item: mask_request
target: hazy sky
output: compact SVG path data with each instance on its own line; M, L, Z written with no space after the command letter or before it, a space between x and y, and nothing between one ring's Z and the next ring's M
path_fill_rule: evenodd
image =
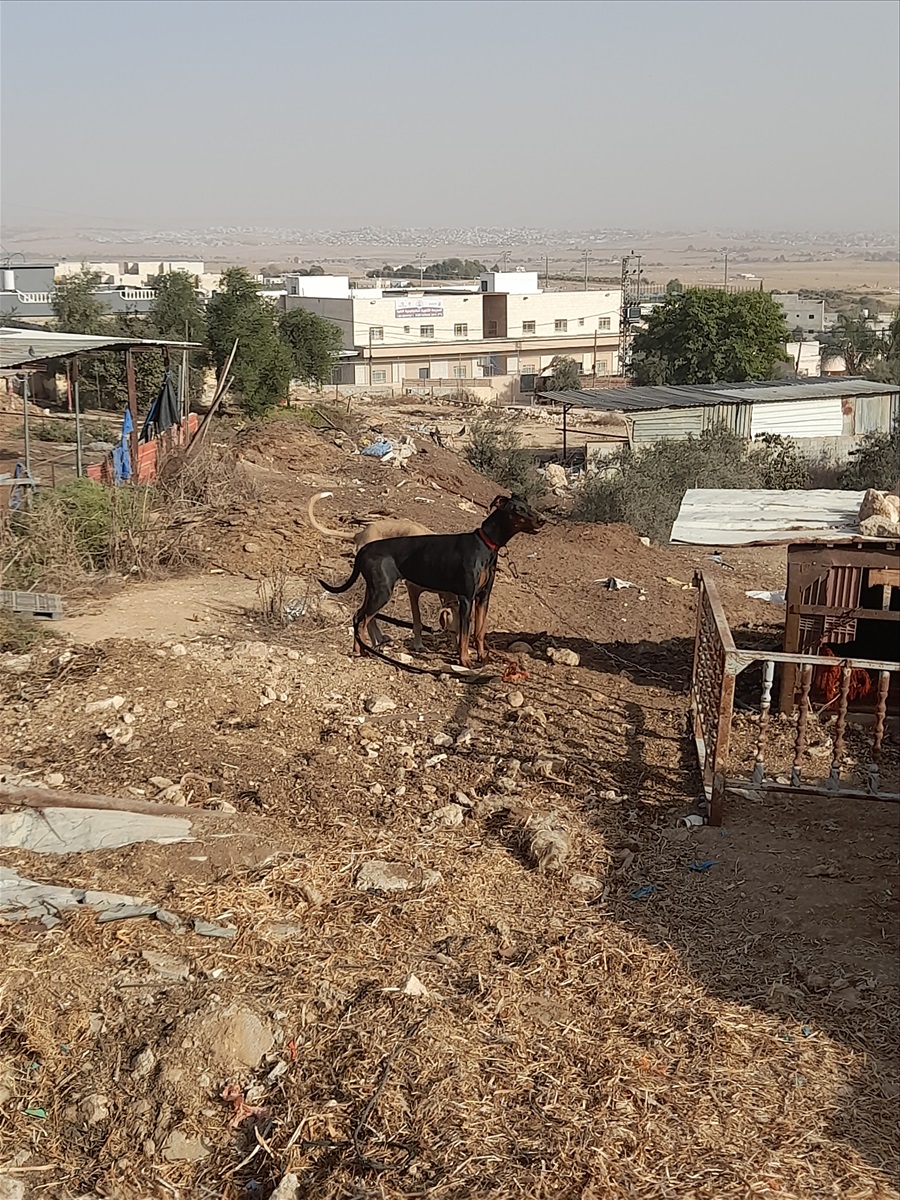
M2 195L4 223L161 228L237 225L349 228L361 225L712 228L895 229L900 205L900 7L895 0L735 0L596 2L592 0L344 2L141 0L2 0Z

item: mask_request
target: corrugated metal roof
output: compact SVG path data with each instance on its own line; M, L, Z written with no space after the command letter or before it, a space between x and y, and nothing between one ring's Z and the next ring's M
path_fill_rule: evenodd
M541 395L552 402L591 409L621 412L740 403L750 401L760 403L841 397L900 394L900 386L862 379L825 377L817 379L806 378L791 380L693 386L654 386L572 391L542 391Z
M31 366L50 359L70 357L76 354L109 349L124 349L130 347L167 347L173 349L187 349L198 348L199 343L179 342L156 339L146 339L82 335L36 330L28 330L0 327L0 368L8 369Z
M671 532L671 541L717 547L758 544L773 545L809 541L848 541L873 540L860 538L858 515L864 492L837 490L691 489L686 492Z

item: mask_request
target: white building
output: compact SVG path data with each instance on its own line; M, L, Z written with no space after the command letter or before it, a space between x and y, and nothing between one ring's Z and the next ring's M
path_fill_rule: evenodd
M824 332L828 326L826 317L824 300L801 299L798 294L782 293L772 293L772 299L784 310L785 322L790 334L798 330L810 335Z
M487 272L473 285L418 287L351 286L348 276L285 276L285 310L301 307L335 323L342 331L345 350L357 352L342 365L342 382L366 385L401 384L406 380L452 380L502 375L538 375L557 355L576 358L584 374L610 375L616 373L621 290L550 292L540 290L537 272Z

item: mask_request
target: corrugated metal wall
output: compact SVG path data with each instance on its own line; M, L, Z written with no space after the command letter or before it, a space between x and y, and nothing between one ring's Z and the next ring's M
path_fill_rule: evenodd
M633 445L641 445L665 439L682 439L693 433L697 437L702 432L705 408L700 406L691 408L664 409L627 414L632 423Z
M855 415L853 432L857 435L878 432L890 432L894 422L900 415L900 394L859 396L855 398Z
M703 430L718 427L724 427L744 438L750 439L752 408L750 403L730 404L721 404L710 406L703 410Z
M836 396L817 399L754 404L752 408L751 425L751 438L767 432L792 437L823 437L840 436L843 432L843 418L841 398Z

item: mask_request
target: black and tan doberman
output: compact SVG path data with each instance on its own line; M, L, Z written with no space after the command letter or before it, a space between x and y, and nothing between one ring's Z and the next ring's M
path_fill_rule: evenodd
M496 572L498 551L518 533L537 533L544 524L543 518L518 496L496 498L486 519L478 529L469 533L390 538L369 543L357 552L351 577L340 587L319 581L330 593L345 593L361 575L367 584L364 599L354 618L354 654L367 650L368 624L388 603L397 582L403 579L423 589L457 595L459 602L459 658L464 667L471 667L470 640L474 636L477 658L483 662L486 657L484 640L488 606Z

